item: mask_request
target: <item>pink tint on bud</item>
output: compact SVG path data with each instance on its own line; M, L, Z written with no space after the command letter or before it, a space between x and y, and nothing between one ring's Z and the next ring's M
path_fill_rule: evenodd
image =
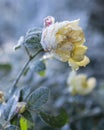
M49 16L45 18L44 21L44 26L47 27L53 24L54 24L55 20L54 18L55 17Z

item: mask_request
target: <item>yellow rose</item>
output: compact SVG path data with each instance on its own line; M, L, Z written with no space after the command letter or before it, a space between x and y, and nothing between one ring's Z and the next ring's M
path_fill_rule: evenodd
M88 79L87 80L87 76L83 74L78 74L77 76L76 72L72 71L68 78L67 82L70 93L74 95L76 94L85 95L91 93L89 92L93 92L91 91L95 88L96 84L96 79L92 77Z
M58 22L54 23L54 18L51 16L49 16L45 18L45 23L44 21L45 28L43 30L42 34L41 43L45 51L47 51L51 53L58 59L64 62L69 62L69 65L73 67L72 68L76 70L77 68L78 70L79 66L85 66L89 63L89 59L85 54L87 50L87 47L82 44L86 41L85 40L84 34L81 28L78 24L79 24L79 20L72 21L68 21Z

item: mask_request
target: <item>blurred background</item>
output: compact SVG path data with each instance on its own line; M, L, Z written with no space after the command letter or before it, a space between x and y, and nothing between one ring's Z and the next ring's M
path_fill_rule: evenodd
M10 84L5 83L5 79L2 79L2 82L0 82L0 88L1 90L5 90L11 84L15 77L15 76L20 68L19 66L22 66L26 58L22 55L22 52L18 54L18 50L14 55L13 49L12 51L13 45L17 44L17 40L18 40L20 36L25 35L28 29L36 26L37 27L43 27L43 20L45 16L51 15L55 17L56 21L74 20L79 19L80 19L80 25L84 30L86 39L86 43L85 43L89 48L87 54L90 58L91 61L89 65L85 68L81 68L78 72L82 72L87 74L88 76L92 76L96 77L98 86L97 87L104 85L104 0L50 0L52 1L46 0L0 0L0 51L1 58L0 62L10 62L15 65L13 69L17 70L10 76L12 77L6 77L6 81L10 81ZM49 109L47 104L47 110L54 111L53 107L60 108L64 104L66 108L68 108L70 103L72 102L72 96L70 99L68 95L65 88L66 86L67 75L68 76L70 69L67 63L63 63L59 61L55 60L49 60L48 63L47 72L46 77L42 78L38 75L31 72L32 74L29 73L27 77L25 77L25 81L24 85L31 82L30 86L36 85L37 86L49 86L52 90L50 99L49 103L51 107ZM92 100L90 100L89 101L90 97L83 99L84 98L75 97L74 102L77 98L77 103L80 101L81 104L86 103L83 105L89 105L89 108L93 107L92 106ZM69 130L69 126L65 126L62 130ZM51 129L43 127L45 128L41 130L51 130ZM80 128L77 130L86 130ZM37 125L38 123L38 118L37 120ZM103 120L103 125L104 123L104 118ZM75 130L77 129L73 129L71 130ZM1 71L0 74L2 75ZM89 130L91 129L86 129Z

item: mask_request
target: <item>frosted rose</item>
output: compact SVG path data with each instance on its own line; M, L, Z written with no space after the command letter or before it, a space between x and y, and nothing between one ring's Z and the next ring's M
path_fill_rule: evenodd
M83 34L82 28L77 24L79 24L79 20L72 21L68 21L58 22L54 23L54 18L51 16L49 16L45 18L44 22L45 28L44 28L42 33L41 44L45 51L47 51L53 54L53 56L60 60L64 62L69 62L69 65L72 66L73 69L78 69L80 65L81 66L85 66L89 63L89 59L85 54L87 50L87 47L82 44L85 42L84 32Z
M83 74L78 74L77 76L76 72L73 71L73 73L72 71L68 78L67 82L70 93L74 94L72 95L78 94L83 95L90 94L88 93L92 92L93 88L94 89L96 85L96 79L92 77L88 79L87 80L87 76Z

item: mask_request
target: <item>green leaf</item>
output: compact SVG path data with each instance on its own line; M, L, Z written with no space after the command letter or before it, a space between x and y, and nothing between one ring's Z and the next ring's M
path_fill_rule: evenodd
M36 109L38 109L48 101L49 91L49 89L44 87L40 87L42 88L39 88L32 92L27 99L27 103L29 108L33 110Z
M13 47L13 51L14 49L15 51L20 48L21 48L21 47L24 42L24 38L25 37L21 36L18 41L18 43Z
M26 34L26 36L28 36L32 34L38 34L42 33L42 29L40 28L35 27L30 29L29 29Z
M42 111L39 113L42 120L50 126L55 128L59 128L63 127L67 122L68 124L68 116L65 110L62 110L60 114L56 116L50 115L43 112Z
M28 120L33 124L34 122L31 114L27 109L23 114L22 112L22 116Z
M20 94L20 90L18 90L17 87L14 91L13 95L11 97L8 101L6 105L5 104L4 115L6 120L8 120L13 116L16 114L16 106L18 102Z
M17 126L13 125L11 125L9 126L4 130L20 130Z
M45 73L46 68L45 61L43 60L37 60L32 66L34 67L32 67L34 71L38 73L40 75L44 75Z
M33 125L30 121L23 117L21 117L20 122L20 126L21 130L32 130L33 129Z
M12 125L15 125L19 127L19 123L20 117L17 115L16 115L10 120L12 121L10 121Z
M11 120L11 124L14 125L15 125L21 128L21 130L23 129L23 130L27 129L25 130L33 130L34 126L34 122L31 115L29 111L26 110L25 112L21 114L21 117L17 115Z
M44 70L37 73L42 77L44 77L46 73L45 72L47 71Z
M20 126L21 130L32 130L34 127L34 122L31 115L28 111L27 111L23 113L21 118L20 119Z
M28 123L27 119L26 119L23 117L21 117L20 122L20 126L21 130L27 130L28 128Z
M31 29L27 32L25 37L25 41L24 45L29 49L29 51L33 53L34 52L37 50L42 49L42 47L40 43L42 31L42 29L37 28L33 28Z
M0 63L0 76L1 78L11 72L12 68L11 64L7 63Z
M29 95L31 92L31 87L27 86L25 86L25 87L21 89L20 97L20 101L26 101L26 99Z
M4 70L10 72L12 68L11 64L7 63L1 63L0 66L0 70Z

